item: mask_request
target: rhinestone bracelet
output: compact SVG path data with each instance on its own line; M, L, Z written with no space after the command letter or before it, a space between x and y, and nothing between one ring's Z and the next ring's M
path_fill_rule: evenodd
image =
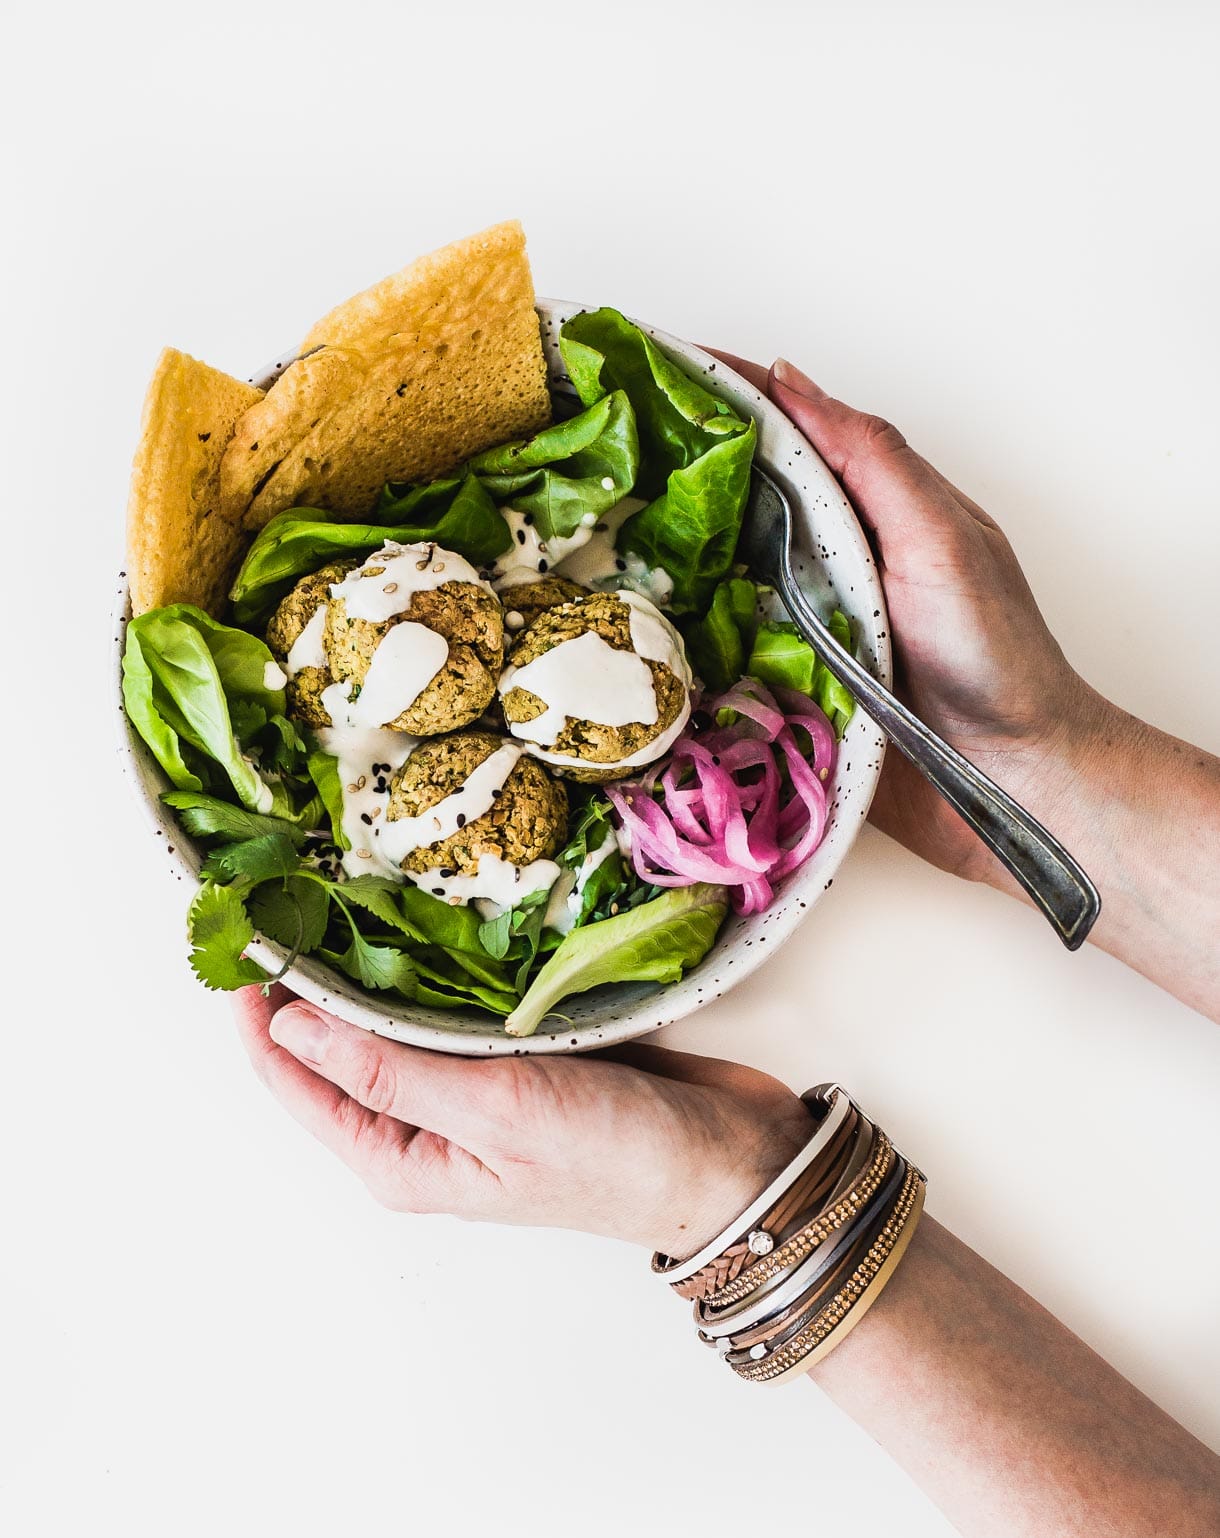
M819 1313L778 1349L739 1363L728 1358L740 1377L753 1382L776 1382L803 1374L843 1339L863 1318L888 1281L912 1237L922 1211L926 1183L920 1171L911 1166L892 1216L846 1284Z
M657 1253L652 1258L652 1270L672 1284L690 1284L699 1274L707 1272L691 1295L700 1295L703 1287L714 1289L740 1263L748 1262L749 1257L767 1255L774 1247L774 1237L768 1228L758 1226L786 1195L796 1180L822 1155L854 1108L850 1098L836 1084L823 1084L801 1097L812 1111L823 1113L809 1142L770 1185L733 1224L688 1260L682 1261Z

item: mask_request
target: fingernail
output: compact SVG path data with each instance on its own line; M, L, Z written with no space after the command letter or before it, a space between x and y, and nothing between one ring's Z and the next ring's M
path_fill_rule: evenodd
M786 389L812 400L826 399L826 393L802 371L786 359L779 358L773 363L771 372L774 380Z
M322 1061L330 1034L330 1027L322 1017L307 1006L293 1004L278 1011L270 1021L269 1032L273 1040L300 1060L316 1064Z

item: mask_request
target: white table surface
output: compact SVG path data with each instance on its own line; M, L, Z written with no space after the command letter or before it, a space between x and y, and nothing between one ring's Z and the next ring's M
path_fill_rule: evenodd
M103 7L25 8L9 28L11 78L1 103L8 169L1 389L8 563L3 1179L0 1261L0 1525L15 1535L414 1532L586 1535L710 1530L765 1515L778 1532L939 1535L947 1525L872 1443L808 1385L768 1393L739 1385L695 1342L685 1311L648 1276L645 1256L596 1239L389 1216L274 1106L247 1070L223 1002L197 988L183 960L183 891L167 877L112 762L107 605L144 385L163 342L240 373L277 353L329 305L431 247L511 214L526 222L538 291L617 305L672 330L766 360L783 351L844 397L884 414L1004 523L1066 652L1094 684L1165 727L1220 749L1218 574L1215 13L1202 5L1016 7L705 4ZM762 973L665 1039L765 1066L796 1084L843 1079L929 1170L931 1211L1024 1285L1199 1436L1220 1443L1214 1156L1220 1101L1220 1032L1102 954L1065 955L1030 911L939 875L869 829L802 932Z

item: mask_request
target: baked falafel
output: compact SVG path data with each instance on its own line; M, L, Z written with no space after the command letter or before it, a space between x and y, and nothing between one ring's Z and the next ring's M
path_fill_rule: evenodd
M463 557L432 544L402 546L389 542L332 589L324 625L324 643L330 670L343 697L352 706L350 724L381 727L427 737L455 730L477 719L493 700L503 659L503 612L495 594ZM374 694L381 711L372 707ZM327 706L334 715L336 701Z
M434 871L445 877L477 874L480 856L489 855L520 868L553 856L565 841L569 803L564 788L542 765L525 754L522 745L489 732L470 731L422 742L411 754L392 780L381 835L383 853L391 853L406 873L416 875ZM475 773L486 764L492 774ZM467 803L453 804L456 797L465 797Z
M680 635L653 604L633 592L594 594L542 613L514 645L498 687L505 718L514 737L566 779L602 784L622 777L663 755L689 718L691 674Z
M287 714L293 719L311 727L326 727L332 725L330 716L322 702L321 695L334 681L325 652L322 632L332 584L340 582L357 563L353 561L338 561L327 565L301 579L280 602L268 623L265 634L266 644L286 674Z

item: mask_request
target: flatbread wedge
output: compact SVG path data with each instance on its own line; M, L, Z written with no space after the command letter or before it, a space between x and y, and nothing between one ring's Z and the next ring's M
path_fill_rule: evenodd
M221 466L222 505L229 520L256 531L278 512L293 506L317 506L355 518L369 512L386 480L426 481L443 474L486 447L530 434L551 420L545 366L523 231L516 221L503 223L428 255L344 303L313 327L302 343L300 356L239 422Z
M133 464L127 516L128 575L133 614L183 601L217 615L222 608L230 581L248 535L221 511L220 468L237 419L263 397L261 391L169 347L161 354L145 398L140 440Z

